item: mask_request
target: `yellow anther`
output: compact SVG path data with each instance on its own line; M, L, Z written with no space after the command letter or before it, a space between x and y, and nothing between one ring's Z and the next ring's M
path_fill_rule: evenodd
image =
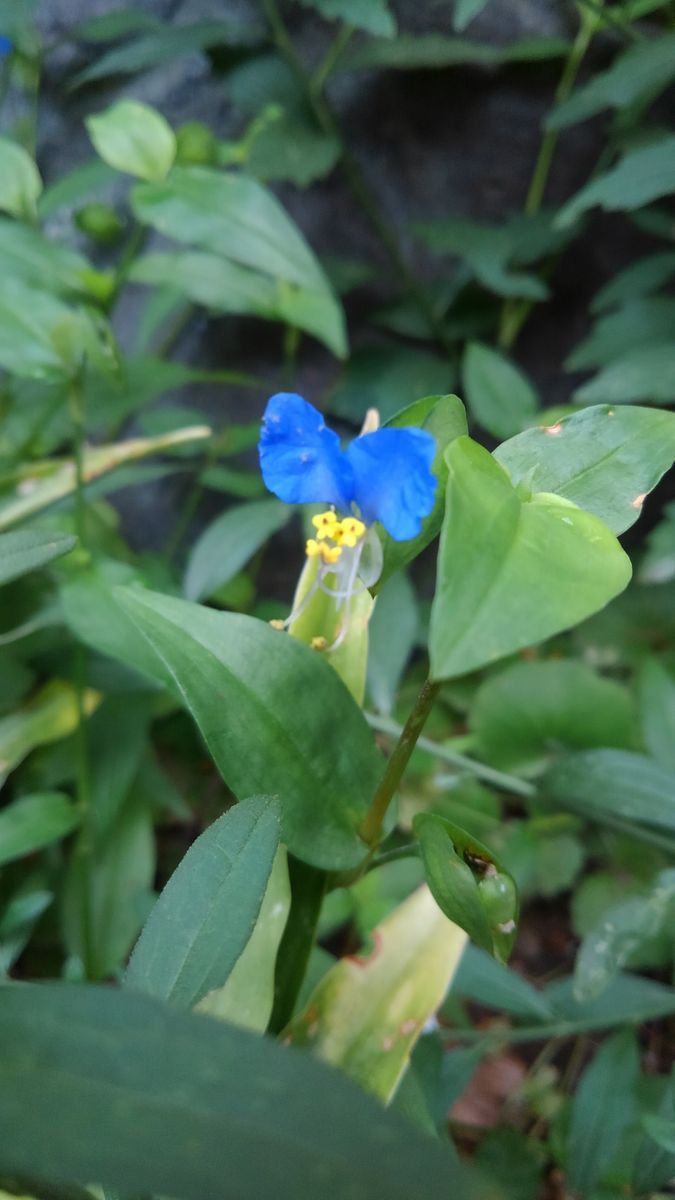
M332 509L312 517L312 523L317 531L317 537L319 540L333 536L333 530L338 523L336 515Z
M364 534L366 530L365 524L357 518L352 517L348 517L336 524L330 535L333 540L341 546L354 547Z
M306 543L306 556L311 557L320 556L322 561L326 564L332 564L338 561L341 554L341 547L338 546L330 547L324 543L313 539L308 539Z
M279 631L283 631L285 627L285 622L281 619L273 619L268 622L272 629Z
M316 636L311 639L310 644L312 649L319 651L326 651L328 643L326 638L322 636Z

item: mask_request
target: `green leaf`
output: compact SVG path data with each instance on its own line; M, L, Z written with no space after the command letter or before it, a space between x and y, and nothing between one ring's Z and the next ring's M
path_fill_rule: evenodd
M638 693L640 712L640 722L644 743L648 751L661 766L675 774L675 740L672 735L675 728L675 677L654 657L646 658L642 665L638 679Z
M123 966L152 902L152 886L156 869L155 840L151 807L139 788L133 788L115 818L95 840L93 854L87 860L87 844L83 836L73 850L62 896L62 916L63 936L70 955L85 966L91 978L102 979L115 975Z
M386 1103L392 1098L423 1027L442 1002L467 940L463 932L443 915L427 888L420 888L373 930L373 949L360 955L343 958L326 973L310 996L304 1009L292 1019L283 1036L295 1045L310 1048L315 1055L335 1065Z
M413 820L413 831L418 842L428 885L437 903L446 916L465 930L477 945L504 961L509 955L515 938L518 904L516 889L512 879L484 845L444 818L434 813L419 813Z
M628 689L616 682L602 678L582 662L552 660L548 661L517 663L486 680L477 691L470 710L469 727L475 738L479 756L498 767L512 772L537 770L564 747L575 749L609 746L631 748L635 743L636 709Z
M591 306L593 312L602 311L612 306L657 292L663 284L668 282L675 273L675 252L665 251L642 257L628 267L618 273L596 293Z
M437 451L432 469L438 480L436 497L433 510L423 523L422 532L418 537L405 542L397 542L382 530L380 535L383 548L383 564L381 576L374 590L379 591L390 577L418 555L439 534L445 510L445 491L447 480L447 467L445 451L452 441L467 433L466 414L461 400L455 395L429 396L417 401L392 418L387 424L395 428L417 427L425 429L436 439Z
M675 402L675 349L671 340L633 348L620 355L611 362L591 380L575 390L574 398L577 403L594 404L600 403L619 404L641 402L669 404Z
M70 798L57 792L23 796L0 811L0 866L34 852L66 836L76 828L80 821L80 814Z
M589 82L575 90L571 96L556 106L546 121L547 129L559 130L586 119L609 107L621 110L646 100L650 102L675 79L675 34L661 31L658 36L631 44L629 48L619 55L608 69L594 74Z
M275 500L267 499L236 506L227 510L208 525L193 547L188 560L184 583L184 594L188 600L200 600L210 596L235 576L270 536L285 525L292 514L292 509Z
M338 137L323 132L302 102L284 107L273 105L265 120L254 126L252 135L246 143L246 168L261 181L289 181L300 187L306 187L311 183L328 175L340 160L341 146Z
M530 984L514 970L499 962L491 954L470 943L466 948L452 985L452 992L475 1001L484 1006L529 1021L551 1021L555 1012L540 991Z
M0 262L5 273L13 280L17 279L33 288L64 293L85 291L87 273L91 269L86 259L68 247L48 239L35 227L21 224L8 218L0 218Z
M113 47L103 54L98 54L90 65L76 75L70 88L77 88L87 83L117 75L131 75L175 60L189 54L206 50L217 45L243 45L256 41L260 31L257 25L222 21L205 21L189 24L172 24L150 29L122 45Z
M675 831L675 773L666 770L644 755L611 749L596 749L567 756L548 771L541 784L544 793L563 807L570 808L593 820L602 822L605 815L631 822L643 822L664 830Z
M298 0L304 7L314 9L326 20L339 20L350 26L362 29L373 35L388 38L396 34L396 21L388 6L387 0L368 0L368 4L363 4L361 0Z
M418 36L405 34L393 39L372 40L343 55L338 65L339 70L385 68L408 70L438 69L467 64L486 67L493 67L512 62L554 59L564 56L569 49L569 43L559 38L533 38L498 46L474 42L437 33Z
M262 1033L267 1027L273 1009L276 958L290 909L291 895L285 846L278 847L260 909L252 934L223 986L207 993L198 1006L198 1010L218 1018Z
M270 792L280 796L283 838L292 852L313 865L329 869L350 869L364 858L364 846L358 833L380 771L380 760L364 718L333 669L307 647L252 618L230 613L220 613L139 589L118 590L120 606L139 628L160 664L160 678L168 672L201 731L222 776L238 797Z
M656 1115L648 1115L643 1122L645 1129L654 1142L670 1155L675 1155L675 1121L665 1119ZM669 1182L669 1177L663 1180L664 1185Z
M675 870L665 870L656 877L648 895L628 897L611 906L604 914L600 922L584 936L575 964L575 994L581 1002L594 999L602 993L621 968L628 963L632 955L644 942L672 928L672 919L675 914Z
M479 15L486 6L489 0L455 0L453 19L453 28L459 32L463 32L466 27Z
M619 1153L628 1128L633 1122L636 1110L636 1089L639 1073L639 1057L635 1036L631 1030L613 1036L604 1043L585 1072L573 1100L566 1152L566 1169L570 1185L579 1195L589 1196Z
M549 426L535 426L498 447L494 456L508 471L515 485L523 484L535 491L554 492L600 518L616 533L622 533L638 519L644 499L671 465L675 456L675 415L634 407L615 409L599 406L565 417Z
M635 1192L640 1195L657 1191L669 1183L675 1172L675 1073L671 1072L670 1079L664 1089L657 1111L646 1114L641 1121L646 1135L642 1138L636 1153L632 1181ZM652 1124L656 1120L655 1138L652 1133ZM655 1151L654 1141L661 1149Z
M29 468L30 474L25 475L14 493L0 503L0 529L5 529L73 493L76 485L75 466L73 460L52 460L46 463L32 463ZM152 438L137 438L87 449L84 454L83 473L88 484L118 467L172 447L202 440L211 436L211 430L204 426L195 426ZM30 480L30 488L25 485Z
M638 582L646 584L664 584L675 578L675 502L664 506L662 520L648 533L646 549L638 570Z
M512 231L505 227L490 226L459 218L445 218L441 220L416 225L415 230L420 239L435 254L452 255L462 259L479 282L490 291L502 296L527 298L535 301L545 299L549 290L536 276L520 271L513 270L510 264L517 258L517 248Z
M147 255L135 264L130 273L132 281L157 286L166 286L215 311L253 315L269 320L282 321L312 334L321 340L337 355L344 354L345 346L342 320L336 318L335 302L330 294L323 295L282 279L274 279L256 270L202 252L171 252Z
M126 986L183 1007L191 1007L215 988L222 987L251 936L265 892L279 842L279 816L276 803L268 797L256 797L236 805L216 821L193 843L166 885L142 931L131 958L125 978Z
M274 280L294 284L310 294L323 313L324 335L340 354L345 350L344 319L342 309L317 261L298 229L289 219L272 194L254 179L231 172L225 173L201 167L175 167L165 182L137 185L132 194L132 205L138 219L177 241L190 243L268 276Z
M467 1192L468 1173L430 1139L417 1133L405 1119L385 1110L353 1084L314 1059L251 1034L204 1017L178 1012L147 998L114 989L59 985L14 985L0 990L0 1121L4 1134L0 1155L0 1172L19 1178L35 1175L35 1145L40 1145L40 1178L89 1186L92 1180L123 1193L172 1195L181 1200L258 1200L265 1195L290 1200L330 1187L331 1200L352 1200L357 1185L361 1195L385 1200L429 1200L430 1196Z
M521 431L530 421L538 406L537 395L526 376L509 360L489 347L478 343L469 343L466 348L463 361L463 377L470 414L486 431L499 438L506 438Z
M46 878L40 869L23 875L22 882L4 902L2 916L0 920L0 972L7 974L27 945L38 921L54 899L54 894L46 887Z
M633 211L675 191L675 135L661 138L656 142L627 151L616 166L591 181L583 188L560 210L556 223L559 228L565 228L577 221L580 215L598 205L607 211Z
M162 22L154 16L129 8L122 7L82 21L70 30L71 35L79 39L96 43L117 39L144 30L162 30Z
M331 413L360 424L370 407L377 409L383 422L388 423L420 396L426 397L444 392L453 384L454 372L449 363L433 354L407 348L373 347L358 351L351 356L330 396L328 407Z
M26 284L18 277L1 277L0 282L0 367L22 377L52 380L72 375L75 366L74 357L81 357L90 340L92 332L91 322L83 311L72 309L55 295L38 286L33 287Z
M558 496L540 493L523 500L503 469L487 451L467 438L459 438L447 449L448 476L445 517L439 551L437 588L432 608L430 635L431 670L435 680L462 675L575 625L599 609L626 587L631 575L630 562L604 523Z
M391 713L402 676L415 644L419 625L418 605L413 587L405 572L400 572L391 578L383 589L379 590L374 612L369 623L369 650L367 670L367 683L369 695L376 710L386 715ZM392 630L396 630L396 638L392 638Z
M575 998L572 976L547 985L544 992L545 998L570 1028L570 1032L606 1028L629 1023L636 1025L647 1021L656 1020L675 1011L675 989L640 976L623 974L614 979L603 994L594 1000L580 1003Z
M69 553L75 545L77 539L71 536L35 529L25 529L0 536L0 585L15 579L59 557Z
M42 181L34 161L22 146L4 137L0 137L0 210L20 219L31 219L35 217L37 209L37 200L42 190Z
M41 688L26 705L0 720L0 787L4 782L7 776L34 748L65 738L75 730L78 724L78 704L75 690L70 684L53 680ZM98 694L88 689L84 695L84 706L86 714L92 712L98 702Z
M611 364L613 360L624 357L628 353L648 345L662 343L667 340L675 323L675 299L657 296L627 302L619 309L596 320L589 336L576 346L565 362L565 369L570 371L587 370Z
M173 131L163 116L153 108L134 100L125 99L116 102L103 112L87 118L85 122L92 142L100 157L111 167L148 181L161 181L166 177L174 161L176 152L176 140Z

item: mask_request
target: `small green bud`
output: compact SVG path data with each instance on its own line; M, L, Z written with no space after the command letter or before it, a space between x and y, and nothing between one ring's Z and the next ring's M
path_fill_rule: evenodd
M176 154L176 161L182 165L215 165L218 157L218 141L209 128L201 122L194 121L182 125L176 132L177 149Z
M78 228L93 241L102 244L110 244L118 240L124 231L124 223L116 212L108 205L96 202L85 204L75 215L75 222Z
M497 871L495 867L491 865L478 883L478 888L483 906L491 928L505 933L511 930L503 928L514 922L517 912L517 892L512 879L508 876Z

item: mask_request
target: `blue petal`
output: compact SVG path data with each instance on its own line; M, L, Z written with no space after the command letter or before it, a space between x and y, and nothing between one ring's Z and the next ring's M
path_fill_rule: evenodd
M354 474L354 498L366 523L378 520L396 541L410 540L421 532L422 519L431 513L434 505L437 481L431 470L436 450L435 440L428 432L417 429L382 429L355 439L346 452Z
M349 511L353 497L353 479L351 466L341 448L337 434L326 426L322 414L299 395L291 393L277 393L270 398L264 413L259 446L260 465L264 481L268 489L287 503L315 503L332 504L342 510Z
M8 55L12 52L13 44L11 40L4 35L0 35L0 58Z

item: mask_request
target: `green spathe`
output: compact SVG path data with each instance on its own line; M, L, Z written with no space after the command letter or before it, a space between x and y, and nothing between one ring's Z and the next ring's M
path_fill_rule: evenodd
M630 561L605 523L559 496L541 493L524 498L489 452L464 436L451 443L446 453L448 476L445 517L439 550L437 588L432 608L430 635L431 674L435 680L460 676L574 626L604 606L626 587L631 575Z

